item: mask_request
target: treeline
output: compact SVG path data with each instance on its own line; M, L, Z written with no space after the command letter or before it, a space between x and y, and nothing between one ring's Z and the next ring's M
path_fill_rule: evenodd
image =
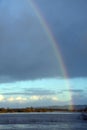
M0 108L0 113L14 113L18 112L16 113L27 112L82 112L83 110L84 109L74 110L76 109L71 110L67 109L60 109L46 108L36 108L30 107L28 108ZM84 110L87 112L87 109Z

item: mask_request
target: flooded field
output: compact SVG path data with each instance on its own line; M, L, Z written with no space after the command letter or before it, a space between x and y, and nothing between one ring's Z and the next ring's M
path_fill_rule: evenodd
M81 115L80 113L60 113L56 112L58 113L29 113L15 114L17 113L11 114L0 114L0 130L87 130L87 121L82 120Z

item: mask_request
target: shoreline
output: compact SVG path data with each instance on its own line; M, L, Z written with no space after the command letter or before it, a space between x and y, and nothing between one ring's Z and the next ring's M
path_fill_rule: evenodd
M0 115L5 114L77 114L82 112L67 112L63 111L65 112L61 111L63 112L59 111L54 111L56 112L10 112L4 113L0 113Z

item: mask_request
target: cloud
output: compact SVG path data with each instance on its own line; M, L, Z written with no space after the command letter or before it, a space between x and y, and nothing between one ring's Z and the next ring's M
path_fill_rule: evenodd
M9 97L7 100L10 102L13 102L14 100L14 98L13 97Z
M68 1L60 0L53 0L55 1L50 0L50 5L48 0L46 1L42 1L38 0L39 7L42 13L47 21L47 24L50 25L51 28L55 39L60 48L61 53L63 58L64 66L65 64L65 69L67 70L69 77L87 77L87 68L86 70L87 62L86 58L87 54L87 33L87 19L86 15L87 9L87 1L85 0L80 0L74 1L76 0L71 1L67 0ZM58 12L57 14L55 13ZM50 15L51 13L51 17Z
M0 82L8 82L16 80L30 80L43 78L56 77L61 77L63 74L58 59L56 59L55 52L52 46L53 43L50 42L49 38L46 34L46 33L41 24L30 4L23 0L13 0L15 1L10 0L6 1L7 0L3 0L0 4L0 19L1 17L0 24ZM68 72L70 78L73 77L82 77L87 76L87 62L86 58L87 54L87 46L86 41L87 41L86 37L87 33L87 19L86 15L87 9L85 0L81 1L72 1L56 0L54 1L50 0L50 4L49 5L49 1L42 1L36 0L37 3L42 12L42 16L44 13L44 19L46 19L53 33L54 37L56 41L56 47L60 47L60 51L63 58L64 65L66 66L65 68ZM55 13L58 12L57 14Z
M51 97L52 100L56 102L56 101L60 101L59 100L57 96L55 96Z
M7 97L3 95L0 95L0 102L2 103L3 102L7 102L9 104L10 103L14 104L19 103L25 103L23 104L28 103L29 104L30 102L30 104L34 102L38 102L38 103L42 102L46 102L48 99L48 101L52 101L56 102L59 101L58 97L54 95L50 96L49 95L47 96L41 95L43 96L39 95L34 95L27 97L23 97L23 95L21 96L11 96Z
M82 105L86 104L87 96L85 95L84 97L84 94L77 93L73 95L72 96L72 100L73 104L84 104Z
M30 98L30 101L34 101L47 100L51 100L57 102L55 101L59 101L58 97L54 95L50 96L48 96L50 95L46 96L37 95L39 96L36 95L32 95L34 96L30 96L29 100Z
M40 96L42 95L31 95L27 97L26 95L26 97L22 95L23 96L8 96L8 97L4 95L0 95L0 101L6 101L13 102L18 101L18 102L22 101L20 102L25 101L25 102L28 101L34 101L39 100L37 101L42 100L47 100L48 99L56 101L58 100L58 96L54 95L50 96L50 95L45 96L45 95Z
M9 97L11 96L7 97L3 95L0 95L0 102L4 102L2 101L6 102L4 101L11 102L23 102L27 101L27 98L22 96L16 96L18 97L13 96Z
M16 101L22 102L27 101L27 98L26 97L22 97L20 96L16 98Z
M51 44L49 41L49 38L48 38L43 30L43 28L40 23L38 19L35 15L33 11L30 6L30 5L27 5L27 2L22 0L16 1L18 0L13 1L9 0L7 3L5 0L2 2L2 6L0 6L0 14L1 18L0 25L0 69L0 76L1 82L5 82L5 80L9 82L9 81L20 80L34 79L38 78L49 77L57 76L58 75L57 70L61 75L60 69L60 67L58 71L58 66L59 66L56 60L55 54ZM25 7L29 6L28 8ZM17 9L16 7L17 5ZM9 7L9 11L8 9Z
M1 103L4 99L4 96L2 95L0 95L0 101Z
M83 89L77 89L79 88L73 89L74 88L70 89L56 89L56 91L54 87L54 89L49 89L49 90L45 88L34 88L36 87L29 88L25 88L27 87L23 88L20 90L20 89L13 92L12 90L13 88L9 91L6 92L2 91L1 95L6 96L18 96L16 97L20 96L21 97L22 96L27 98L32 97L30 99L34 100L32 99L35 98L33 99L37 98L35 99L40 99L40 100L45 97L49 97L54 100L56 100L56 98L57 100L56 95L58 95L58 97L62 97L58 99L61 100L67 100L71 98L70 95L84 95L85 94L85 90ZM63 99L63 96L67 97Z
M82 89L68 89L70 90L65 89L67 90L62 90L62 92L66 92L75 93L83 93L85 91Z
M32 96L28 99L30 99L30 101L34 101L41 100L43 98L40 96L34 96L36 95Z
M24 90L26 94L35 95L52 95L56 94L55 90L53 90L42 88L24 88Z
M69 104L69 105L73 103L76 104L84 104L86 103L87 95L86 97L79 95L74 95L72 98L72 102L70 99L69 101L69 96L67 95L61 95L61 97L57 95L55 95L49 96L51 95L46 96L36 95L32 95L28 97L26 95L26 97L22 95L23 96L7 96L1 95L0 98L0 106L3 107L24 107L35 106L39 107L37 106L43 106L62 105Z
M35 88L30 89L26 89L26 87L23 91L22 89L21 92L12 92L12 90L9 92L2 92L2 95L8 96L13 95L20 95L29 96L36 95L39 96L37 95L43 96L45 96L50 95L48 96L54 95L59 93L61 92L55 92L54 90L50 90L40 89L42 88L38 89L39 88L35 89Z
M11 102L17 103L18 101L20 103L27 102L28 99L26 97L20 96L14 97L16 96L10 96L12 97L8 97L6 98L5 96L4 101L7 101L8 103Z

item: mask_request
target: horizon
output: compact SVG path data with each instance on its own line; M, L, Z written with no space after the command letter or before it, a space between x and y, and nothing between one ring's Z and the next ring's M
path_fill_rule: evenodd
M82 104L84 105L80 104L74 104L74 107L69 107L72 105L65 105L67 104L63 105L64 104L60 105L56 105L50 106L52 105L48 106L34 106L20 107L0 107L0 109L22 109L35 108L35 109L39 108L44 109L42 108L51 109L49 108L54 109L67 109L70 110L68 109L73 110L77 109L78 110L82 108L82 109L85 108L86 108L87 104ZM77 107L82 107L80 108L75 108Z

